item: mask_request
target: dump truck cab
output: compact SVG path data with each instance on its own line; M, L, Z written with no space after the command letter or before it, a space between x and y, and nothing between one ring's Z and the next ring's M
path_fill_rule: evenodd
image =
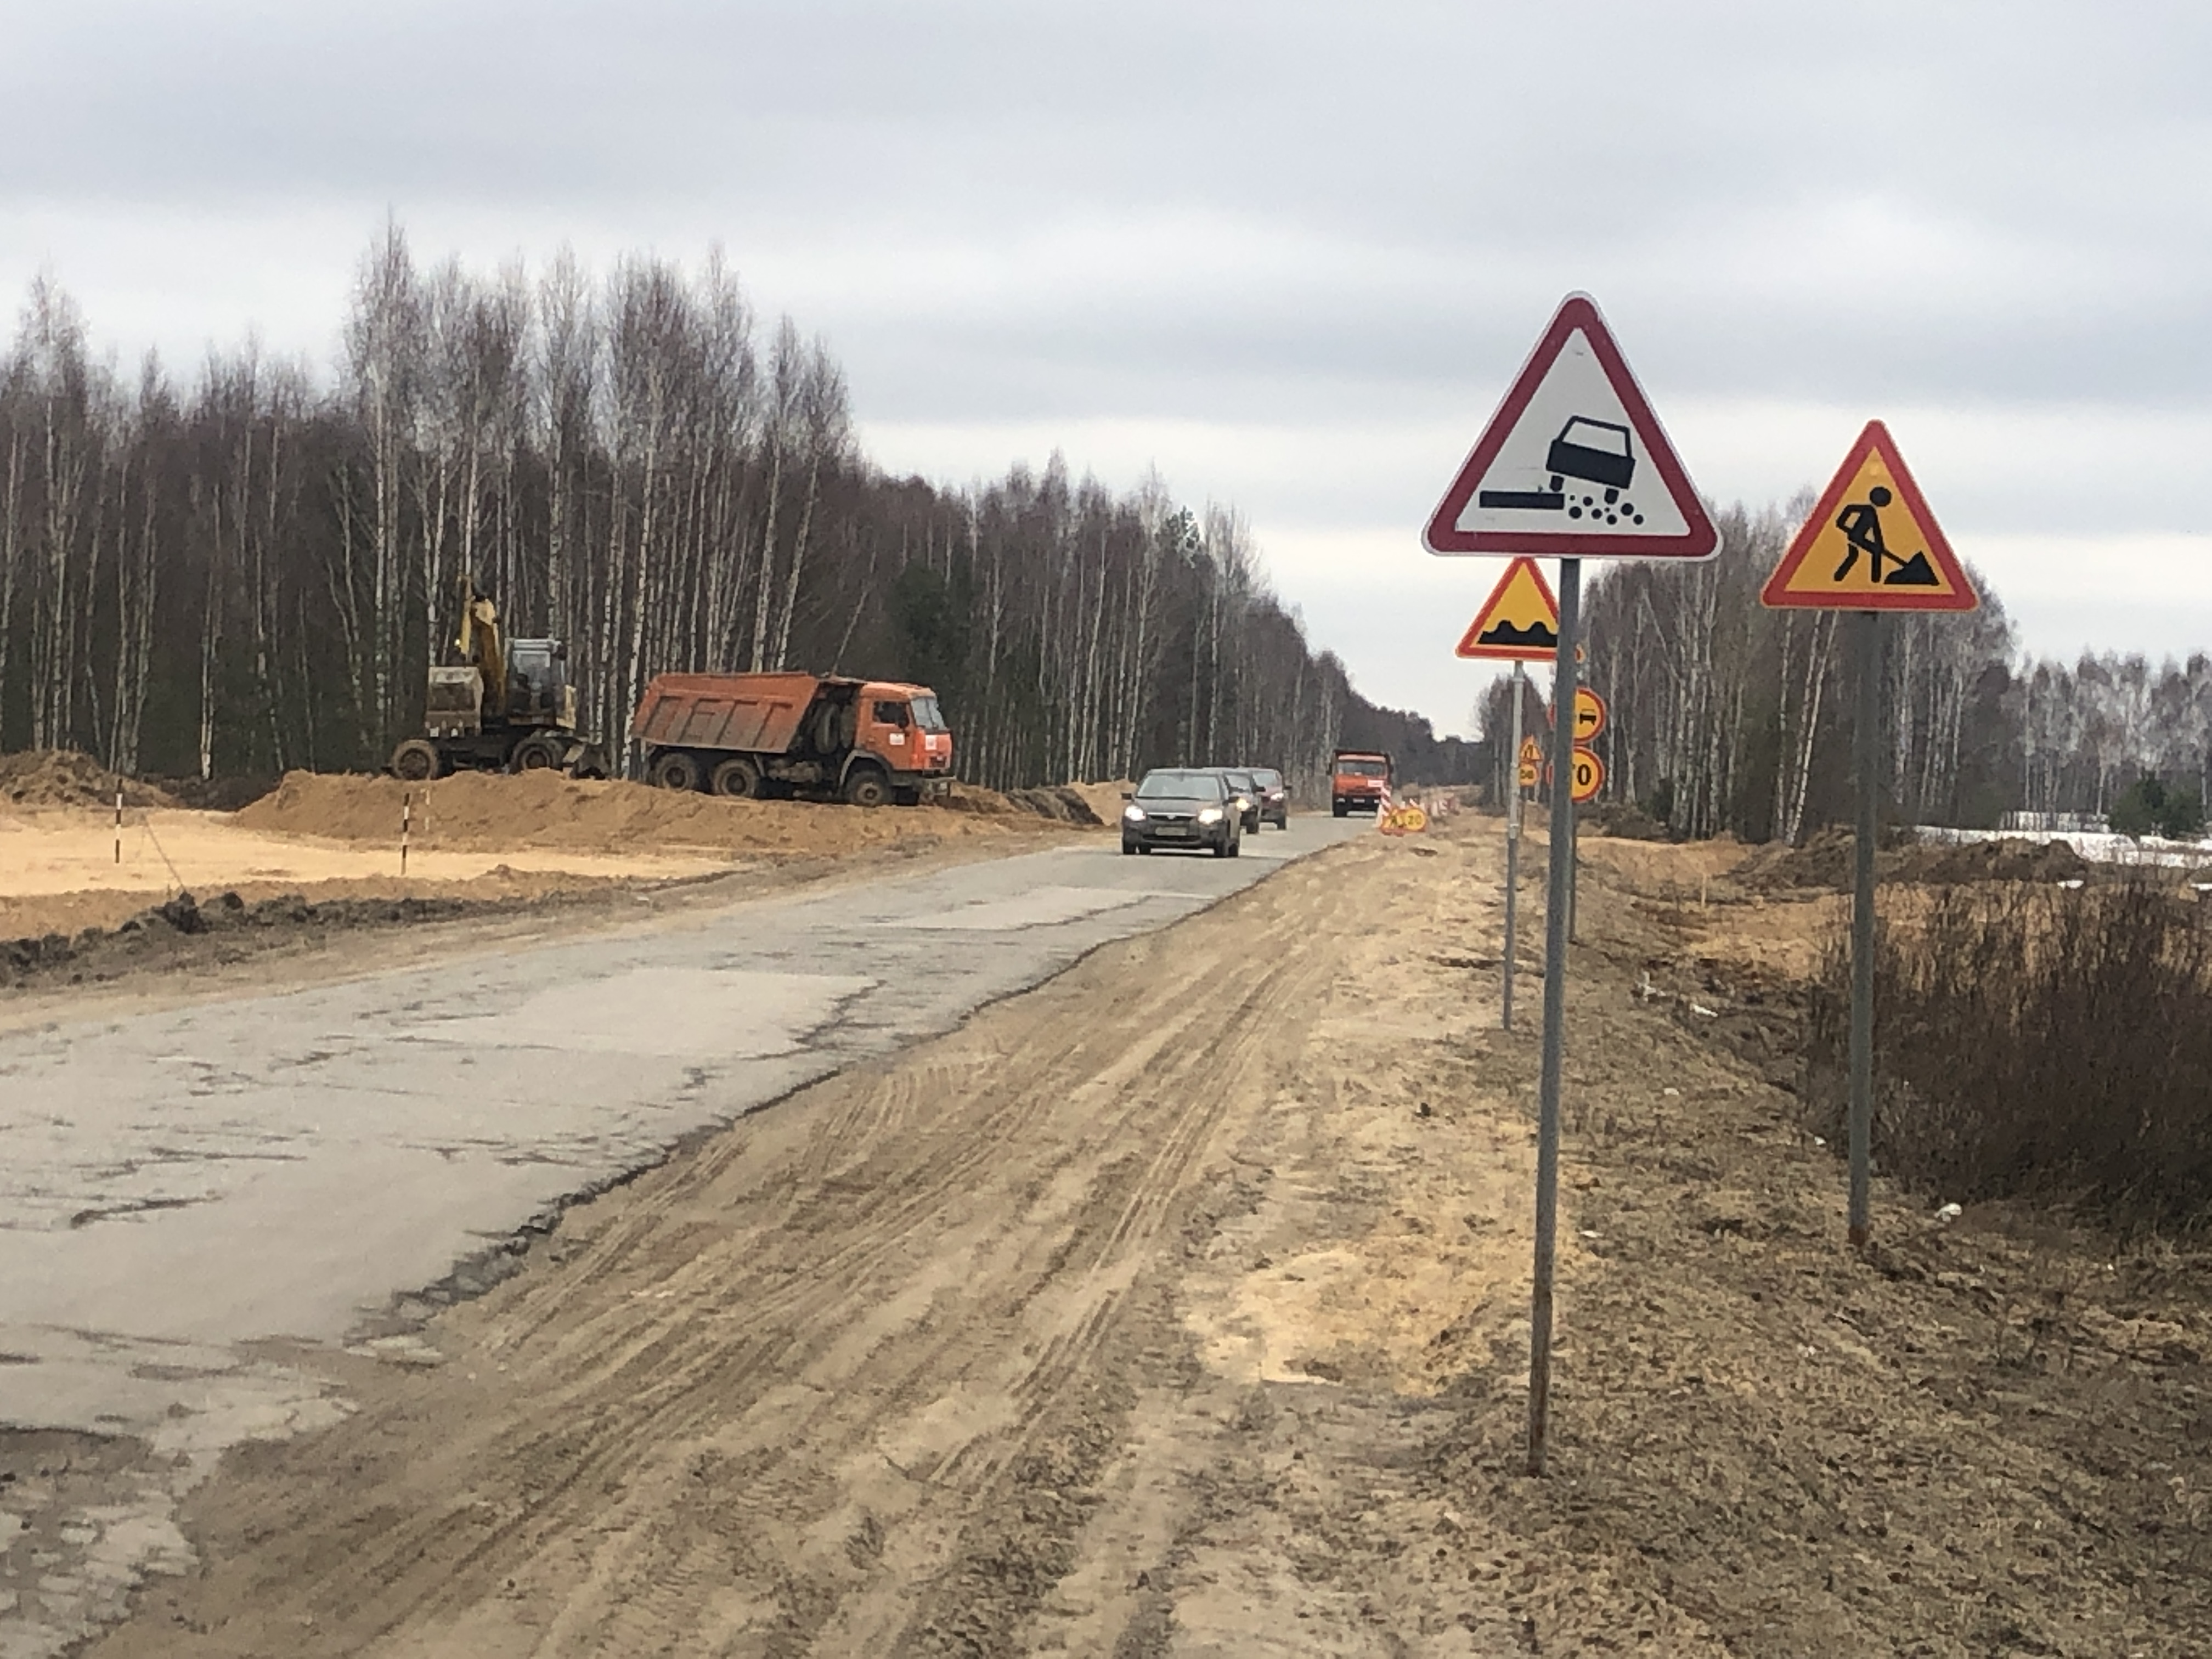
M952 738L933 690L927 687L900 683L866 682L854 692L855 741L841 792L851 798L854 767L865 766L868 757L881 763L891 799L909 805L925 794L949 791L951 776Z
M1331 793L1333 815L1340 818L1354 810L1380 813L1388 797L1392 770L1391 757L1380 751L1338 750L1333 761Z

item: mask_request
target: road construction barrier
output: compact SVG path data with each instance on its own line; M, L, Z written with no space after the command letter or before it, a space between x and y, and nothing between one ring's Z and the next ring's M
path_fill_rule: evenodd
M1424 832L1429 825L1429 814L1418 802L1408 802L1394 807L1382 815L1379 827L1383 834L1399 836Z

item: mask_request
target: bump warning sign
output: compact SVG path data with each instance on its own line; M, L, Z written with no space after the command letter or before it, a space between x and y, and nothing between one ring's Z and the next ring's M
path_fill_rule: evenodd
M1549 662L1555 659L1559 641L1557 602L1534 558L1515 557L1455 651L1459 658Z
M1881 422L1870 422L1764 586L1761 602L1770 608L1827 608L1863 611L1960 611L1976 609L1978 598Z

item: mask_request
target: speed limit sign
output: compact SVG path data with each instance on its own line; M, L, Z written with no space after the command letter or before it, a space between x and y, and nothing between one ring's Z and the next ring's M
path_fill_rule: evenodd
M1578 747L1573 752L1571 773L1571 798L1577 804L1585 803L1595 798L1602 787L1605 774L1603 763L1595 752Z

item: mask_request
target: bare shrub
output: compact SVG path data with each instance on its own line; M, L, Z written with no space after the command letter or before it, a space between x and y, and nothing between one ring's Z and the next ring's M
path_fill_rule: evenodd
M2142 882L2070 890L2003 883L1921 890L1884 915L1876 946L1875 1154L1879 1167L1911 1188L1957 1201L2018 1196L2067 1204L2126 1226L2191 1226L2212 1220L2212 929L2185 896ZM1847 936L1831 941L1809 1012L1806 1097L1816 1118L1839 1142L1847 1097L1850 963Z

